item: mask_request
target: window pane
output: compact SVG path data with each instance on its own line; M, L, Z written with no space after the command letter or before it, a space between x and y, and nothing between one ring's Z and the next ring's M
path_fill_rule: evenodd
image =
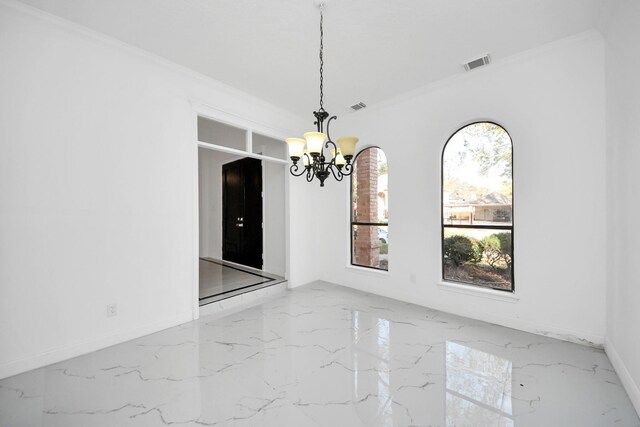
M470 125L455 133L447 143L443 156L443 173L442 216L444 224L512 225L512 145L510 137L503 128L493 123L483 122Z
M354 170L352 176L352 222L388 223L388 169L386 156L382 150L374 147L363 150L357 156L354 165Z
M492 122L480 122L471 124L459 130L448 140L443 152L442 165L443 279L499 289L513 290L512 245L513 216L512 201L512 142L506 130Z
M444 231L443 252L443 268L445 280L468 283L492 288L512 290L512 230L460 228L445 227Z
M376 268L384 270L388 270L388 244L389 246L388 226L378 226L352 225L352 264L357 265Z

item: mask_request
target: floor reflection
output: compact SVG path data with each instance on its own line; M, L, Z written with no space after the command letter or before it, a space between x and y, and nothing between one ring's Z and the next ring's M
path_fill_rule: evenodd
M352 324L352 336L354 347L351 355L353 370L354 397L356 401L372 400L376 402L375 414L369 410L363 413L361 419L366 425L385 426L393 426L393 398L390 386L391 375L390 356L390 336L391 326L389 320L372 316L355 310L351 312ZM359 363L364 360L363 366ZM375 394L370 393L375 389Z
M378 382L377 386L379 407L378 415L386 421L383 425L393 425L392 421L393 417L393 412L390 388L390 368L389 364L390 358L390 327L388 319L379 319L377 323L377 347L379 360L378 365Z
M455 342L446 341L446 417L447 425L453 426L468 425L486 425L510 427L515 426L512 410L512 362L501 357L472 348Z

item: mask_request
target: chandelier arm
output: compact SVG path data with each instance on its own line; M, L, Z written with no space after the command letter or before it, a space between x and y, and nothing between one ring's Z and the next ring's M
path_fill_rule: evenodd
M329 131L329 126L332 120L337 120L337 116L334 115L329 118L326 125L326 134L329 141L333 142L331 139ZM335 149L335 145L334 143L334 147Z
M341 174L345 176L350 176L353 172L353 164L351 163L347 163L342 167Z
M325 143L325 148L330 148L329 145L332 145L334 150L334 155L332 161L332 163L335 158L337 153L337 147L335 143L332 140L328 139L327 140ZM327 135L328 137L328 134Z
M336 181L342 181L344 177L344 176L340 169L331 164L328 169L330 169L333 176ZM336 172L337 169L337 174Z
M315 176L315 172L314 167L311 167L307 169L307 174L306 178L307 182L312 182Z
M295 173L300 169L299 167L296 162L296 164L291 165L290 170L291 175L295 176L297 177L302 175L305 173L307 168L306 167L299 173Z

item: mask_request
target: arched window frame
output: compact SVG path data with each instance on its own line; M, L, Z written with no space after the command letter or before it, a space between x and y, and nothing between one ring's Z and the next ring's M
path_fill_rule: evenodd
M354 181L357 180L357 161L362 154L371 149L376 149L383 153L386 159L387 167L389 162L383 149L377 146L368 146L361 149L356 155L353 161L354 169L354 173L350 176L349 199L350 223L349 222L350 248L350 265L355 267L371 269L377 271L385 272L388 271L388 263L386 268L365 265L356 263L354 257L354 226L368 226L387 227L387 237L388 235L389 223L388 218L386 222L371 222L357 221L354 217Z
M515 192L514 187L513 141L511 135L503 125L491 120L478 120L463 125L451 134L444 145L441 151L440 167L441 171L440 205L441 219L440 217L441 229L441 277L444 282L457 283L504 292L515 293L515 282L514 269L515 261L514 248L515 244L514 221ZM495 125L499 127L508 135L511 146L511 183L512 187L511 206L511 221L510 225L501 226L493 225L463 225L445 224L444 211L444 158L446 150L452 138L465 128L479 123L487 123ZM511 289L505 289L469 282L451 280L445 277L445 259L444 255L445 251L444 245L445 241L445 230L448 228L457 228L486 229L505 230L511 232L511 258L510 271Z

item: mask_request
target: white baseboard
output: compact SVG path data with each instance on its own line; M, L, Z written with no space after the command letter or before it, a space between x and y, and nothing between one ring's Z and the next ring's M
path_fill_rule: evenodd
M12 361L0 366L0 379L6 378L12 376L85 354L134 339L191 321L193 317L192 310L176 315L158 322L151 323L134 329L129 328L117 331L94 339L63 347L54 348L37 355Z
M605 351L616 373L621 380L622 384L630 399L637 413L640 414L640 386L635 382L613 344L607 337L605 340Z
M416 295L400 292L395 290L372 289L367 286L337 284L337 285L402 301L456 315L486 322L534 334L598 348L603 348L604 342L604 335L598 335L583 331L570 330L558 327L554 325L537 322L533 322L518 318L504 316L493 313L481 311L462 311L458 307L434 305L432 301L420 297Z

